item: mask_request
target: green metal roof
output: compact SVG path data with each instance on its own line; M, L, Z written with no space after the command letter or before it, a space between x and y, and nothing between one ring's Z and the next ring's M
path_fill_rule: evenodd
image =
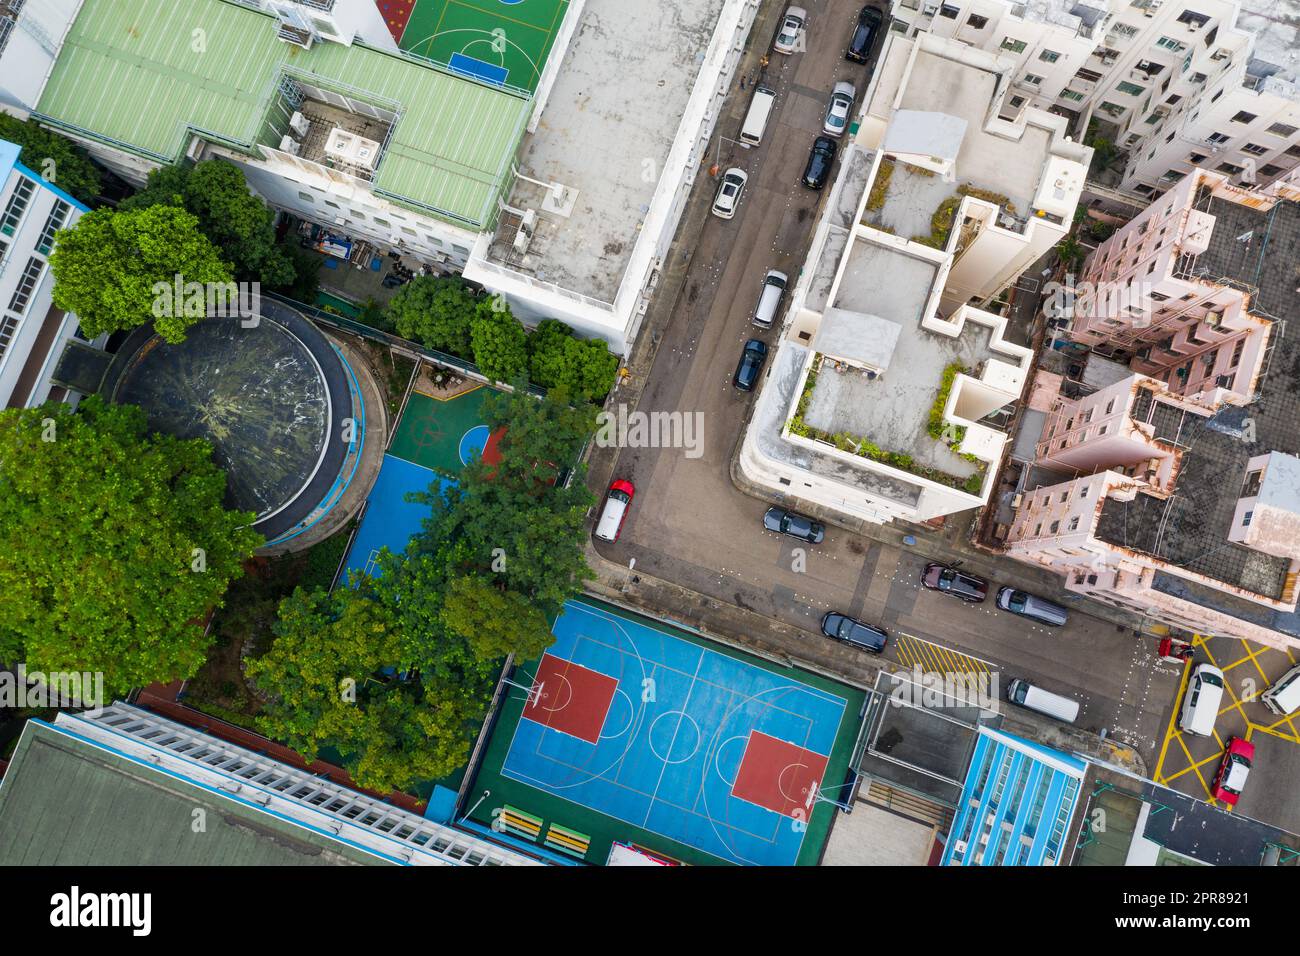
M0 865L246 865L250 866L383 864L380 858L219 793L105 749L38 721L29 721L0 786ZM195 833L195 810L202 810L203 826Z
M506 186L511 162L533 103L526 98L442 71L412 58L381 52L364 46L319 42L310 51L279 41L274 17L222 0L85 0L59 55L36 112L53 122L159 161L178 161L192 132L249 151L264 136L282 76L296 74L357 98L398 105L400 111L373 182L374 191L452 220L484 227L494 221L497 199Z

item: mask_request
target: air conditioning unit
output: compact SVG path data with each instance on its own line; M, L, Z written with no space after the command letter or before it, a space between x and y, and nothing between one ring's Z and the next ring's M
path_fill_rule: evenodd
M1023 500L1023 494L1017 494L1012 497L1011 505L1013 509L1017 509L1021 507Z
M310 128L310 122L301 112L295 111L292 115L289 123L290 129L300 137L306 135Z
M279 146L280 151L294 155L298 155L300 150L300 144L291 135L284 135L281 140Z
M1192 21L1187 24L1188 32L1198 32L1201 28L1201 24L1197 21Z

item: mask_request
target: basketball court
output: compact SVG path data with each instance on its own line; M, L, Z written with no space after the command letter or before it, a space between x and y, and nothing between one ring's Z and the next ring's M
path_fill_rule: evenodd
M534 93L568 6L568 0L377 0L377 5L402 50L433 61L463 75L485 82Z
M518 669L473 789L492 793L473 813L481 821L519 837L558 829L563 839L545 845L590 862L603 863L613 842L632 843L686 863L761 865L815 864L820 856L860 723L863 692L819 676L769 664L675 628L590 599L569 602L553 629L557 641L541 658Z
M490 390L481 386L446 400L414 391L403 410L369 499L363 519L349 550L340 581L346 581L352 570L374 575L380 552L385 546L397 554L403 553L410 538L421 530L421 521L430 513L427 505L404 500L409 492L425 492L435 483L441 488L450 483L439 471L453 475L479 455L490 462L499 460L498 444L501 430L494 434L482 420L481 405Z

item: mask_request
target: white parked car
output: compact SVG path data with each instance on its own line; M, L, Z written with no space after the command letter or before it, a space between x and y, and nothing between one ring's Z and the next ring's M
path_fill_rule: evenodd
M837 82L834 88L829 101L824 121L823 132L828 135L838 137L843 134L848 125L856 94L853 84L846 82Z
M804 8L792 6L787 8L783 22L774 43L774 50L779 53L790 54L803 51L804 47L802 40L802 35L807 23L807 13Z
M719 185L712 207L712 213L720 218L727 219L733 218L742 196L748 178L746 173L742 169L734 167L727 170L724 174Z

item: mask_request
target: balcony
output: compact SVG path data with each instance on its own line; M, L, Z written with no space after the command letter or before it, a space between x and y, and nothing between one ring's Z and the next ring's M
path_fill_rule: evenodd
M315 36L310 31L282 21L277 35L280 40L300 47L306 50L310 50Z

